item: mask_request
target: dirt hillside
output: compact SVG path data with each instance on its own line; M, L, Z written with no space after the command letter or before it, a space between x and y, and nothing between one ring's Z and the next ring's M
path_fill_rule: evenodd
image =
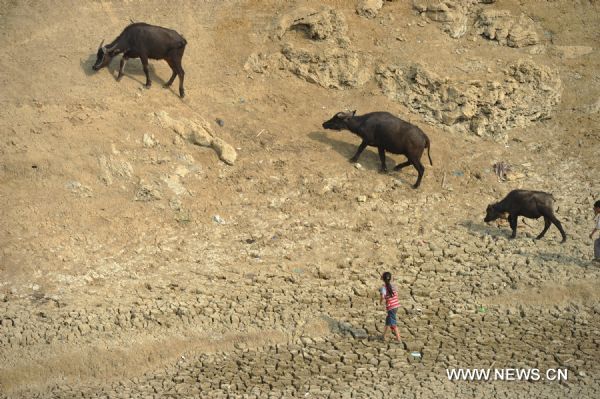
M592 262L593 203L600 198L600 29L600 2L594 0L236 1L0 1L0 248L0 398L257 398L276 397L359 398L405 397L590 398L600 396L600 264ZM369 146L356 164L348 162L361 140L349 132L324 130L321 123L343 110L387 111L422 128L431 140L432 166L424 154L425 175L421 187L412 189L418 173L410 166L397 173L392 168L406 158L387 153L388 174L380 173L377 149ZM100 41L111 42L133 20L177 29L188 41L184 57L186 98L180 100L176 87L162 88L172 73L166 61L150 60L151 88L147 90L140 60L129 60L122 81L116 82L120 56L99 72L92 71ZM554 226L538 241L544 220L520 219L517 238L511 241L507 222L484 224L485 208L517 187L552 192L556 213L569 237L563 245ZM381 341L385 316L377 292L382 271L391 271L400 296L399 325L402 343ZM448 380L448 368L539 369L541 380L469 382ZM546 371L568 370L568 380L549 381Z

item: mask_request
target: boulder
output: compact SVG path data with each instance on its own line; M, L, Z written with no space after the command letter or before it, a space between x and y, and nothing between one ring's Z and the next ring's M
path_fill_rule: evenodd
M480 12L476 19L475 28L478 33L491 40L495 40L504 45L517 48L534 45L540 42L532 20L523 14L516 18L511 15L509 11L505 10L501 10L487 9Z
M308 8L298 8L286 14L276 21L275 35L277 39L282 40L288 31L297 31L304 32L307 39L314 41L332 41L341 46L346 46L350 43L347 34L348 28L344 17L342 13L328 6L323 6L320 10L316 10Z
M383 6L383 0L359 0L356 8L357 14L363 17L368 18L372 18L376 17L380 10Z
M535 121L549 117L560 100L562 91L562 83L557 72L545 66L536 64L527 60L521 60L512 64L504 71L505 77L502 82L494 80L483 81L475 80L452 80L438 76L423 65L413 65L403 68L396 66L382 66L376 70L376 79L383 92L389 97L402 103L414 111L423 114L432 122L469 131L480 136L489 136L503 139L507 129L527 126Z
M171 117L164 111L155 113L155 119L161 127L171 129L184 139L196 145L213 148L222 161L230 165L234 164L237 157L237 153L231 145L215 135L207 121L199 117L194 121L184 118L175 119Z

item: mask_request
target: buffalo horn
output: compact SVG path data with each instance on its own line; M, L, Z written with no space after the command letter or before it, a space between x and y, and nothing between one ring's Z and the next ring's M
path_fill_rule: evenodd
M113 47L109 48L106 49L106 52L109 53L113 52L117 47L117 45L116 43Z

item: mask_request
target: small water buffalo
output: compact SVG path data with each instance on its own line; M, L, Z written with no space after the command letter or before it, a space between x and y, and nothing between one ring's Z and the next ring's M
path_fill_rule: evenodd
M339 112L330 119L322 124L323 128L334 130L348 130L361 137L362 141L350 162L357 162L359 157L367 146L374 146L378 148L382 171L387 172L385 157L385 151L406 156L408 160L397 165L394 169L399 170L412 164L418 172L418 178L412 188L419 188L425 169L420 160L425 148L427 148L429 160L432 166L430 154L430 141L426 134L418 127L402 120L387 112L374 112L359 116L355 115L356 111L351 112Z
M502 201L488 205L486 212L485 223L490 222L499 218L504 217L508 214L508 219L512 232L511 238L516 238L517 222L518 216L536 219L540 217L544 218L545 225L543 230L535 239L541 239L545 234L552 223L557 227L561 234L563 244L566 240L566 234L559 220L554 216L553 207L554 198L551 194L539 191L519 190L512 190Z
M102 41L97 53L97 59L92 68L96 71L108 65L115 56L122 53L117 81L121 79L126 61L130 58L140 58L146 78L146 86L148 89L151 85L148 68L148 59L164 59L172 69L172 76L164 87L169 87L173 82L176 76L179 76L179 92L181 98L185 96L183 84L184 78L184 72L181 62L187 41L176 31L169 29L144 23L132 23L124 29L122 33L110 44L103 46L104 41Z

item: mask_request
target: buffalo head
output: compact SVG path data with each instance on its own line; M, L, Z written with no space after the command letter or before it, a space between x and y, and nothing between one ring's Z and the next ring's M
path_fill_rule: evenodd
M115 46L111 48L107 48L107 47L102 45L104 41L102 41L98 49L96 61L93 66L93 70L97 71L107 66L111 62L112 58L116 55L118 51Z
M339 112L330 119L322 124L322 128L333 130L340 130L347 129L347 120L355 116L356 110L351 112Z
M484 222L488 223L495 220L499 218L506 218L506 214L505 212L501 212L496 209L495 204L491 204L487 206L485 220L484 218Z

